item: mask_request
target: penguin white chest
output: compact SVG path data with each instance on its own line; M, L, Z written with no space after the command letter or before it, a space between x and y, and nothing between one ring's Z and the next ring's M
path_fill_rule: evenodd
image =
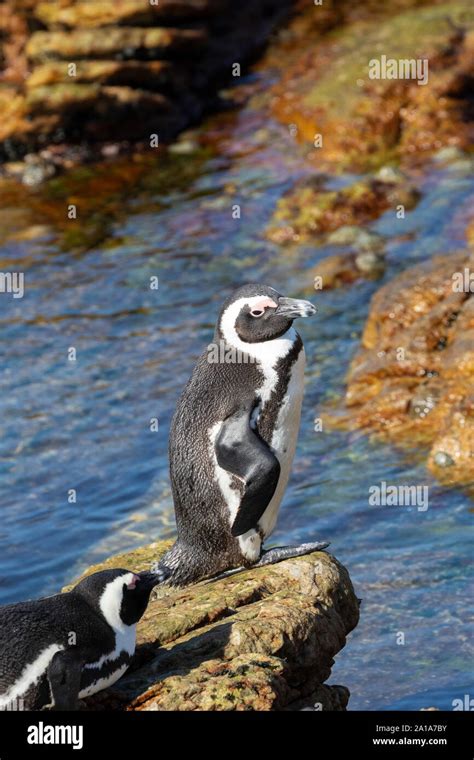
M280 463L280 475L275 492L267 508L258 523L265 537L269 536L275 527L279 509L289 478L294 457L299 429L304 388L304 377L305 357L304 348L299 353L297 361L292 365L286 392L281 400L270 443L270 447Z

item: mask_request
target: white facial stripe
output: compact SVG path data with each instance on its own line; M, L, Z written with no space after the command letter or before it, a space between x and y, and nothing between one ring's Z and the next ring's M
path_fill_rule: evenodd
M117 659L123 651L127 652L130 656L135 652L136 632L136 625L126 625L122 620L120 616L120 611L123 595L123 585L128 585L135 583L136 575L132 572L119 576L112 581L108 583L103 592L99 603L100 609L105 619L115 632L115 646L112 651L103 655L95 663L87 663L84 667L88 669L101 668L103 664L109 661Z
M134 573L132 572L119 576L107 584L101 596L99 603L100 609L107 623L116 631L120 631L127 627L120 618L120 611L123 595L123 585L128 585L132 583L135 577Z
M61 645L57 644L52 644L40 653L34 661L26 665L20 676L17 680L7 691L0 695L0 707L4 707L14 700L19 698L28 691L29 688L37 683L43 675L55 654L65 648Z

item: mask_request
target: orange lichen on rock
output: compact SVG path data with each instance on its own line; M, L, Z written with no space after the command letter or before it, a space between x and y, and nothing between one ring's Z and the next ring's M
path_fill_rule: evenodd
M393 15L397 2L371 15L368 8L363 19L347 19L337 29L319 35L317 42L295 36L294 44L300 51L293 54L291 65L281 69L281 77L269 94L273 114L285 124L292 126L318 168L365 171L393 158L408 162L449 144L466 149L472 142L472 122L467 113L473 49L473 19L465 2L434 4L430 7L415 7ZM382 56L397 61L426 61L426 84L411 78L371 77L370 63ZM317 134L322 135L323 146L312 148ZM317 8L312 11L317 18Z
M474 487L474 300L471 296L474 289L474 256L466 251L438 257L427 263L410 268L379 290L373 298L360 349L350 366L346 399L348 411L344 423L381 434L395 444L413 446L421 445L429 448L428 467L443 482Z

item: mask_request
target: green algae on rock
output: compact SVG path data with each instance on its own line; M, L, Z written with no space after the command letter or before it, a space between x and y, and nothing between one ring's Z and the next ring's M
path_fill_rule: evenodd
M183 589L158 587L137 630L137 651L135 665L113 688L85 701L84 709L159 710L292 710L316 703L326 710L344 710L350 694L345 687L324 684L330 674L334 656L344 647L347 635L358 623L359 605L346 569L326 552L317 552L307 556L289 560L266 568L250 569L217 581L205 581ZM88 569L86 575L108 567L124 567L139 571L145 569L169 548L169 542L158 542L125 554L120 554Z
M282 68L281 77L269 94L273 113L285 124L293 124L303 146L308 146L310 158L322 169L366 171L392 159L409 162L449 144L467 149L472 140L472 127L466 109L469 92L468 80L472 58L474 20L466 2L434 4L430 7L417 7L390 15L391 8L397 9L397 3L387 5L365 18L348 19L339 27L319 37L317 46L304 37L295 41L300 50L292 66ZM425 59L429 62L428 84L419 86L413 79L370 79L368 63L382 55L398 60ZM323 147L313 149L315 134L323 135Z

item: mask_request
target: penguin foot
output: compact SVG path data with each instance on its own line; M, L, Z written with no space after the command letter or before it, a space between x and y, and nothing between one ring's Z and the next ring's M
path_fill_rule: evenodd
M283 560L302 556L313 552L322 550L329 546L329 542L314 542L310 543L305 543L295 547L277 547L267 550L263 550L260 558L253 567L259 567L278 563Z
M214 582L234 575L241 572L268 565L275 564L286 559L302 556L317 551L321 551L330 545L329 542L314 542L310 543L305 543L295 547L277 547L267 550L263 550L259 560L255 564L230 569L204 580L205 584Z

